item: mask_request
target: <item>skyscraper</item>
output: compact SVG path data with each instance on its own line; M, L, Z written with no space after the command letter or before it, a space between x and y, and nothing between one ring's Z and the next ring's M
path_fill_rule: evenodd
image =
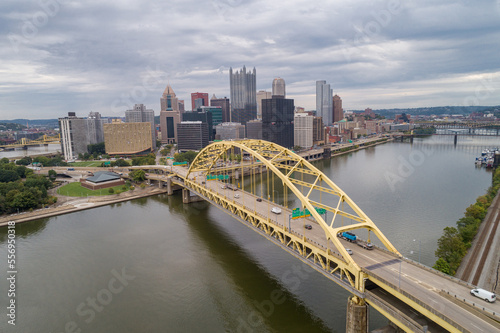
M103 125L104 121L102 120L99 112L90 112L87 118L87 132L88 140L89 144L94 144L104 142Z
M198 108L202 106L209 106L208 93L207 93L196 92L191 94L192 111L194 111ZM202 99L201 100L201 101L198 100Z
M208 135L208 124L200 121L183 121L177 124L178 142L177 148L181 151L196 150L200 150L207 146L209 142Z
M278 77L273 80L272 87L272 95L275 96L279 96L286 97L285 83L284 79Z
M272 96L271 92L263 91L265 90L261 90L256 93L257 106L257 117L258 119L262 119L262 100L264 99L268 99L272 98Z
M87 125L87 119L76 117L75 112L68 112L68 117L60 118L58 119L61 136L61 147L65 161L77 159L78 154L82 154L87 152L87 146L89 143Z
M332 99L333 103L333 122L337 122L343 119L344 119L342 105L342 101L340 97L336 94L335 94Z
M326 80L320 80L316 82L316 115L322 117L323 123L327 126L331 125L333 120L332 114L333 112L333 100L332 102L333 95L333 91L330 86L330 84L326 84Z
M306 113L297 113L294 118L294 145L299 146L303 148L309 148L313 146L313 123L314 117L309 115Z
M151 124L152 145L152 149L156 149L156 137L155 133L154 114L154 110L150 109L146 109L145 104L135 104L134 108L130 110L125 110L125 122L130 123L147 122Z
M257 114L256 89L256 70L254 67L252 72L246 71L246 67L243 65L243 69L234 73L231 66L229 73L230 75L230 87L231 109L231 121L244 124L248 121L256 118Z
M227 97L221 98L217 98L214 94L210 101L210 105L213 106L220 106L222 110L222 122L230 122L230 102L228 98Z
M161 105L160 118L161 140L163 144L169 143L168 144L177 142L177 125L180 121L179 103L173 90L168 84L160 100Z
M294 144L294 99L286 99L280 96L274 96L270 99L266 99L262 100L262 139L278 144L286 148L292 148Z

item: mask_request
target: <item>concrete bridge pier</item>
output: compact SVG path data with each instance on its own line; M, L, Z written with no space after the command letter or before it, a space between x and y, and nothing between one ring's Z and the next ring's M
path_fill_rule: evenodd
M174 191L182 189L183 188L177 185L173 184L172 180L172 176L168 176L170 177L167 177L167 182L166 180L167 186L167 195L173 195ZM160 188L162 185L162 181L160 181Z
M459 134L455 133L454 138L454 145L457 145L457 141L458 135Z
M182 191L182 199L184 204L187 204L200 201L203 201L204 199L196 195L191 195L191 194L190 190L183 188Z
M368 326L369 322L368 317L368 307L364 300L358 298L357 296L351 295L348 300L347 306L346 325L346 333L368 333Z

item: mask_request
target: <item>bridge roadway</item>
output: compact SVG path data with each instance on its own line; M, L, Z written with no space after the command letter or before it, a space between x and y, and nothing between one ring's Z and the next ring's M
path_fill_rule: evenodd
M409 309L403 309L401 302L390 295L391 289L399 289L405 294L410 295L416 302L427 306L430 311L444 316L469 332L500 332L500 324L482 315L473 314L470 309L462 301L446 295L448 293L479 307L483 307L491 313L495 313L499 321L500 302L490 304L469 294L471 287L464 283L412 262L403 258L403 260L393 254L378 248L370 251L341 239L344 246L353 250L352 256L356 262L370 277L375 283L381 282L387 285L365 293L384 299L397 309L416 321L429 326L429 332L444 331L441 327L427 320L416 312ZM326 241L324 232L319 225L312 220L303 218L294 220L290 219L291 210L264 199L259 203L256 196L241 190L234 191L227 188L222 188L223 183L216 181L207 181L203 184L204 178L198 173L196 182L220 194L251 211L255 211L262 216L269 216L272 223L282 228L290 226L293 233L305 236L309 243L313 244L336 253L334 245L331 241ZM172 171L184 178L187 173L187 168L174 166ZM271 207L278 207L282 209L282 214L270 213ZM158 176L150 174L150 178L165 180L164 176ZM312 230L305 229L306 224L312 224ZM371 297L367 297L367 302L372 305ZM189 179L194 180L191 174Z

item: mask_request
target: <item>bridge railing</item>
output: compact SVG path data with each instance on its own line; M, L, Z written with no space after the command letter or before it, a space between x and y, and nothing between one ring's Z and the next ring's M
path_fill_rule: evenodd
M379 250L391 255L395 258L403 260L415 266L417 266L430 272L445 278L449 280L471 289L477 288L477 286L465 281L437 270L433 268L406 257L399 257L393 253L382 247L380 247L375 244L372 245Z
M497 321L500 321L500 313L496 312L478 304L453 293L443 290L440 291L452 297L473 307L477 310L482 312L488 316L489 317Z
M404 325L412 330L412 332L427 332L426 328L415 321L402 312L387 304L383 299L369 291L365 291L366 299L370 301L403 323Z
M435 315L454 327L461 332L469 332L460 325L432 307L422 301L413 295L403 290L397 286L376 274L370 271L363 270L363 272L370 276L372 276L390 287L428 311Z

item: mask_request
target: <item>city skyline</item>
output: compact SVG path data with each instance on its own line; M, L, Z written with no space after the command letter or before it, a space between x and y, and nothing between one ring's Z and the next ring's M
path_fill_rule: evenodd
M255 67L259 73L255 89L270 91L273 78L282 76L287 84L287 98L295 99L295 104L309 110L315 109L315 81L324 79L331 84L334 93L342 97L345 110L466 105L500 105L500 65L496 58L500 33L500 1L465 2L425 1L417 3L405 3L393 0L373 2L361 1L354 3L293 1L284 8L278 3L247 2L218 0L201 4L188 1L169 5L131 1L126 3L82 4L54 0L51 7L37 2L4 1L0 4L2 21L0 42L2 58L0 85L0 118L32 118L37 119L56 118L71 111L83 114L94 111L106 116L114 116L139 104L144 104L159 112L157 97L168 83L174 86L179 99L187 101L194 90L229 97L228 68ZM205 25L207 16L211 21L210 28ZM163 19L168 11L169 21Z

